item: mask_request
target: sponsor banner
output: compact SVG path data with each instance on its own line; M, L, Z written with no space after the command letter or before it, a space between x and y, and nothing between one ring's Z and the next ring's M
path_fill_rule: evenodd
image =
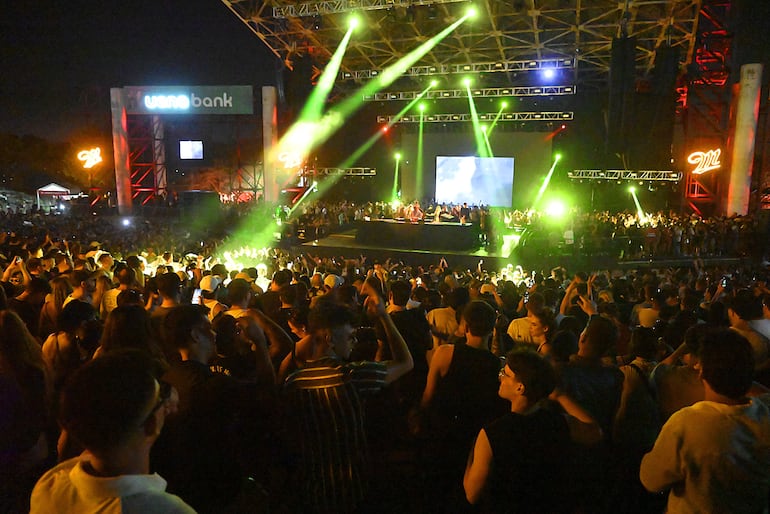
M253 114L253 95L252 86L132 86L123 88L127 114Z

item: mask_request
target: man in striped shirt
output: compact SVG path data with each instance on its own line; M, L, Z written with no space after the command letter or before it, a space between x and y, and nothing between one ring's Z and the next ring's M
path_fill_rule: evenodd
M297 483L297 495L303 511L345 513L354 511L366 494L367 448L362 403L365 396L378 391L410 371L413 366L413 360L406 344L387 313L383 299L375 291L370 291L365 304L367 314L381 324L393 359L379 362L368 361L347 362L355 341L354 316L346 307L329 298L321 299L308 315L311 335L297 345L307 345L311 356L300 369L288 376L285 385L290 415L290 426L294 429L300 454L300 470Z

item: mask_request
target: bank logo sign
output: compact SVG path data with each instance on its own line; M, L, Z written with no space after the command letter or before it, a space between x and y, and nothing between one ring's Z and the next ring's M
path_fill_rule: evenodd
M253 95L252 86L138 86L123 88L126 96L126 109L129 114L253 114Z

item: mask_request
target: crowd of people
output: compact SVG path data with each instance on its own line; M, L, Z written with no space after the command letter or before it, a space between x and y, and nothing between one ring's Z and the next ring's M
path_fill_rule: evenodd
M653 213L624 212L612 213L608 211L586 212L576 208L561 216L534 210L525 211L464 204L438 204L416 201L400 203L370 202L358 205L349 202L331 203L313 203L297 208L286 220L295 224L295 232L301 230L304 239L318 239L368 219L389 219L427 223L452 222L473 224L479 228L479 245L501 248L503 235L523 235L523 244L536 253L549 255L608 256L621 260L637 260L724 257L758 257L765 248L756 244L757 239L767 232L767 226L754 216L715 216L707 217L660 211Z
M515 212L509 215L513 223L528 229L532 244L540 251L576 255L607 255L624 260L695 257L756 257L764 250L763 245L756 245L757 238L766 232L767 227L753 216L723 216L703 217L695 215L683 215L673 212L659 212L650 214L597 212L588 213L575 210L558 222L541 213L525 213Z
M211 257L229 242L227 231L201 233L180 222L131 221L136 225L120 228L100 218L73 220L59 217L4 215L8 231L0 236L0 459L0 500L3 512L90 512L99 509L132 512L632 512L674 512L760 512L767 508L770 479L770 273L758 260L727 269L693 257L675 268L630 270L502 269L452 267L444 258L427 267L363 256L325 258L289 249L265 248L257 260L234 267ZM751 221L730 219L724 227Z

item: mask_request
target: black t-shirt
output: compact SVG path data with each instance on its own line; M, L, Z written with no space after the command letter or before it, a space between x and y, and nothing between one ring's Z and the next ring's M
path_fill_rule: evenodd
M485 429L493 453L493 461L487 489L488 493L483 511L504 513L533 512L546 513L565 512L566 496L567 464L570 446L569 429L563 415L543 407L527 415L509 413L489 424Z
M179 394L178 412L167 416L162 432L152 449L151 458L152 470L160 474L168 481L168 491L178 495L198 511L208 512L233 500L239 492L243 475L240 459L244 447L243 430L239 423L245 408L245 389L231 377L218 373L213 373L203 364L191 361L173 363L163 379L175 387Z
M420 309L409 309L411 310L398 311L392 312L390 315L397 329L404 339L409 349L414 361L414 371L420 373L427 374L428 368L427 360L425 356L427 351L432 348L432 339L430 333L430 325L425 316L424 310ZM378 339L386 341L385 331L381 324L377 323L376 327ZM386 344L386 358L391 358L389 347Z

